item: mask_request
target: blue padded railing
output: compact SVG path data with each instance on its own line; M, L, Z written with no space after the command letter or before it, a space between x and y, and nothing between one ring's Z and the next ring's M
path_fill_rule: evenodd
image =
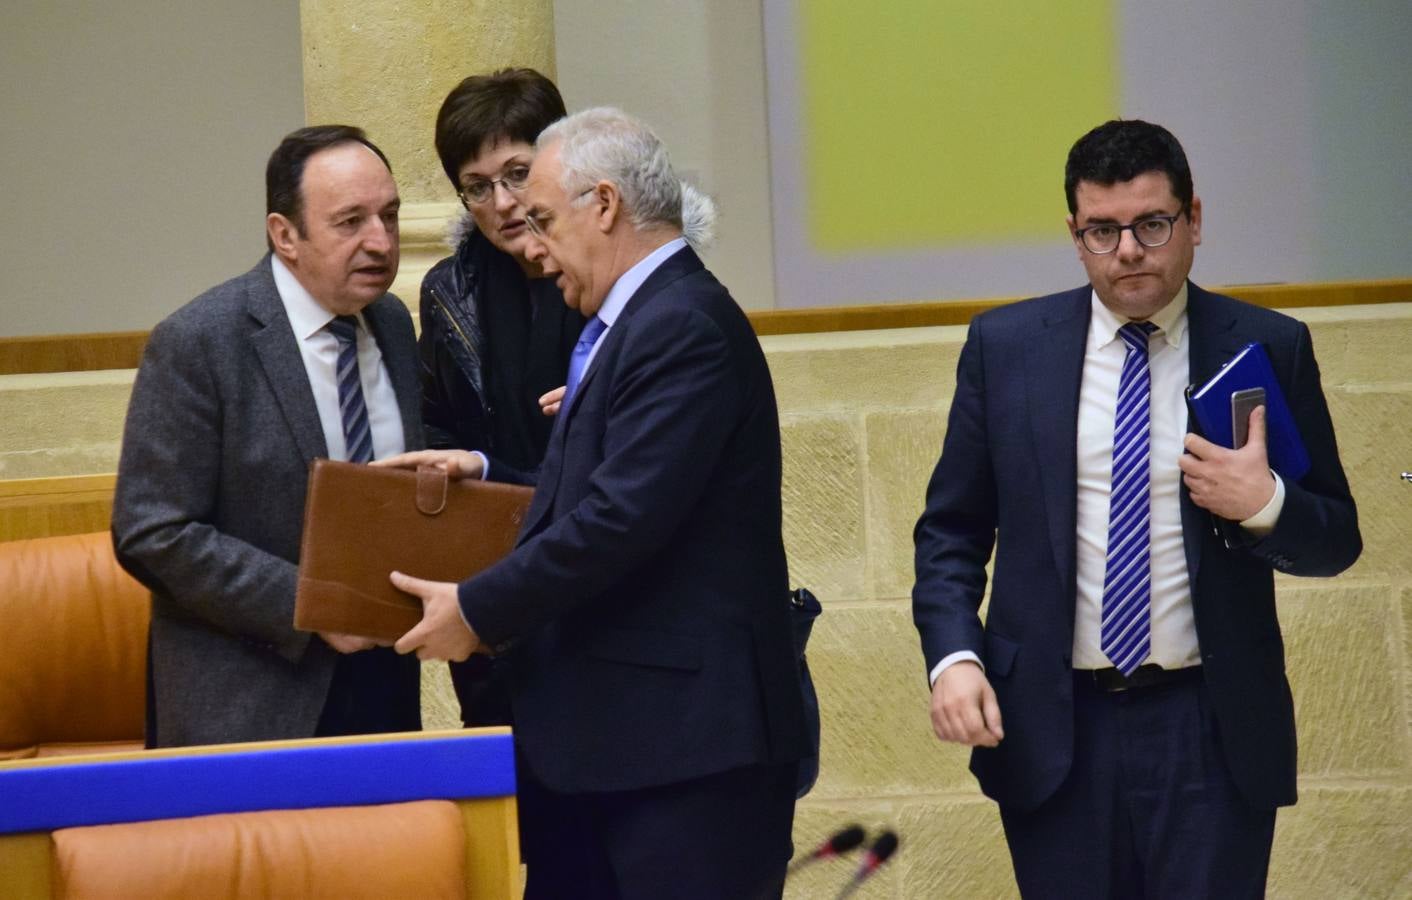
M368 742L209 752L194 747L190 755L154 755L150 758L0 767L0 834L234 812L377 804L427 799L454 799L506 796L516 792L512 737L509 733L482 735L470 733L433 737L368 738Z

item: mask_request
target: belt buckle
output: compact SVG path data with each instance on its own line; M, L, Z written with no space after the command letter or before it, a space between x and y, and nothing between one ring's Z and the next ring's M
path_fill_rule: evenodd
M1116 668L1111 667L1106 669L1097 669L1091 670L1091 678L1096 689L1104 693L1116 694L1126 692L1135 687L1133 681Z

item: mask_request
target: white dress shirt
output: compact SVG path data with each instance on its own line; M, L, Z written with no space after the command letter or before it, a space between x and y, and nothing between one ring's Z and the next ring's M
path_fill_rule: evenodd
M1189 342L1187 338L1187 289L1184 283L1174 299L1149 319L1159 330L1149 337L1150 407L1150 492L1151 652L1145 661L1176 669L1201 662L1191 604L1180 509L1181 472L1176 463L1182 454L1188 419L1184 392L1189 380ZM1110 668L1113 664L1100 650L1100 628L1109 521L1115 414L1120 377L1127 348L1117 331L1129 321L1107 308L1094 293L1086 344L1077 423L1077 590L1072 666L1081 669Z
M347 460L348 456L339 403L337 375L338 339L325 328L335 315L319 304L278 257L271 254L274 281L299 348L314 398L330 459ZM376 341L368 330L363 317L359 312L357 333L358 367L372 438L374 458L385 458L405 451L405 438L399 405Z
M1189 420L1184 393L1189 380L1189 344L1187 332L1188 289L1185 281L1174 298L1148 320L1160 329L1149 338L1150 404L1150 482L1151 650L1145 661L1173 669L1200 664L1201 658L1194 622L1181 519L1180 496L1181 474L1178 464ZM1101 611L1106 562L1114 430L1118 388L1126 347L1116 332L1129 321L1108 309L1094 292L1092 298L1077 416L1077 586L1072 663L1076 669L1097 669L1113 667L1100 648ZM1276 474L1274 495L1263 509L1240 525L1258 536L1273 529L1284 501L1284 486ZM948 654L929 673L932 683L948 666L961 661L981 661L969 650Z

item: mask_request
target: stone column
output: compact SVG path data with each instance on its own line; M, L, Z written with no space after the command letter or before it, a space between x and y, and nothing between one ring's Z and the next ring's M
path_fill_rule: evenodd
M444 175L434 149L434 117L446 93L466 76L508 66L530 66L554 78L553 0L300 0L305 114L307 124L336 122L361 126L390 159L403 203L401 215L401 265L392 289L410 307L416 319L421 280L430 266L449 252L445 239L448 225L462 210ZM445 664L435 663L423 666L422 691L423 722L426 728L459 728L458 707Z
M392 289L415 310L421 278L429 266L448 252L444 241L447 223L460 208L441 169L433 144L435 114L446 93L465 76L507 66L529 66L554 77L553 0L430 0L426 2L395 2L391 0L300 0L306 122L310 124L336 122L362 126L390 159L403 201L401 269Z

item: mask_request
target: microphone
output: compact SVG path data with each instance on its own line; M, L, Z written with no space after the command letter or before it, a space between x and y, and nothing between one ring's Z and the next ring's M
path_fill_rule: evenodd
M853 894L861 885L868 878L894 854L899 844L899 838L892 830L886 830L876 839L865 855L852 879L837 896L836 900L841 900Z
M854 823L836 832L809 854L790 864L789 871L793 872L814 861L833 858L846 854L864 843L866 835L864 829Z

